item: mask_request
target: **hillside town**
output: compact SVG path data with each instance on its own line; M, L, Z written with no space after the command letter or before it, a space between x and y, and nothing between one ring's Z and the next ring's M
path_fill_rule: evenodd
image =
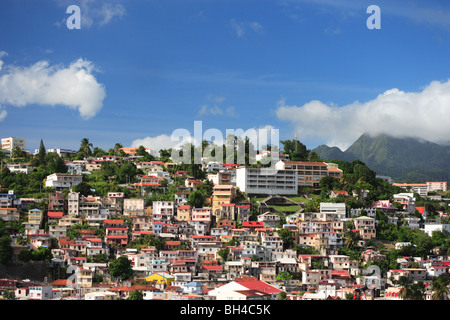
M80 150L46 149L42 140L40 149L27 151L24 138L2 138L0 184L0 298L9 300L303 300L448 300L450 280L450 197L446 181L412 182L396 182L386 176L379 176L360 161L349 162L320 159L312 152L295 147L276 151L258 150L255 162L246 164L224 163L203 159L200 165L173 162L167 149L155 154L145 147L124 147L119 142L108 151L93 147L88 139L82 139ZM263 157L272 157L276 153L275 163L264 165Z

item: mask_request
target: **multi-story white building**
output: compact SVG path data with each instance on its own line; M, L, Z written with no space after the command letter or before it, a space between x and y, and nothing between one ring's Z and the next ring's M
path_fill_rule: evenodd
M413 191L417 193L421 196L426 196L428 193L428 186L425 182L425 184L421 183L410 184L406 183L393 183L393 186L397 186L407 190L409 190Z
M153 221L168 222L172 221L172 220L174 216L175 207L175 203L172 201L154 201L153 204L153 211L152 215L153 217Z
M75 175L69 174L55 173L48 176L47 175L46 182L46 187L52 187L56 189L57 190L65 189L66 188L70 188L79 184L82 182L82 177L83 176L74 174Z
M414 213L415 209L415 200L414 193L401 193L397 194L393 194L393 201L402 204L404 210L409 212L410 213Z
M322 202L321 204L320 202L320 214L324 214L328 217L322 216L321 216L324 221L329 220L341 220L346 218L346 207L345 203L326 203Z
M12 152L12 151L15 147L19 147L20 149L25 150L25 139L23 138L11 137L7 137L9 138L5 138L1 139L1 149L5 151Z
M281 170L265 168L253 168L241 167L236 169L236 185L242 192L246 192L248 194L275 194L282 195L297 194L297 171L293 170Z

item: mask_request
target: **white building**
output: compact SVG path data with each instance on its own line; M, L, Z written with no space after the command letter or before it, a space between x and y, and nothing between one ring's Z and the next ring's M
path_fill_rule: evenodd
M153 217L153 221L168 222L169 222L173 219L174 215L175 207L175 202L171 201L154 201L153 204L153 211L152 215Z
M393 194L393 201L402 204L404 210L409 212L410 213L414 213L415 209L415 202L416 200L414 196L414 193L401 193L397 194Z
M426 233L431 237L433 232L436 231L444 232L445 231L450 232L450 224L441 224L425 223L424 226L424 232Z
M243 192L250 194L267 194L282 195L297 194L297 171L293 170L282 170L263 168L253 168L241 167L236 169L236 186Z
M49 300L53 298L53 288L50 286L38 286L34 287L30 287L29 290L29 297L30 299L41 300Z
M12 172L19 172L27 174L32 172L32 168L31 164L7 164L6 167Z
M79 184L82 182L82 176L80 175L65 174L59 173L55 173L48 176L47 175L46 182L46 187L52 187L58 190L66 188L70 188Z
M376 219L376 209L374 208L357 208L353 209L350 209L350 218L352 218L355 216L365 215L365 216ZM362 210L366 211L362 213Z
M320 213L323 214L327 215L327 220L341 220L346 218L346 207L345 203L326 203L322 202L321 204L320 202Z
M19 147L20 149L25 150L25 139L23 138L11 137L7 137L9 138L5 138L1 139L1 149L5 151L12 152L12 151L15 147Z

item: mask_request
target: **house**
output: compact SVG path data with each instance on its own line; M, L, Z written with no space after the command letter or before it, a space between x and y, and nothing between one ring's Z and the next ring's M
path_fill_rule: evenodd
M345 197L349 196L348 192L344 190L343 191L339 190L332 190L330 194L330 198L336 198L340 196L345 196Z
M385 292L384 296L386 300L403 300L400 295L401 287L390 287L386 289Z
M42 222L43 218L43 211L38 209L32 209L28 211L28 223L35 224L39 224Z
M81 183L82 181L82 177L81 175L73 174L69 174L55 173L48 176L47 175L45 186L48 187L55 188L55 190L57 190L68 189Z
M167 223L171 222L174 216L175 212L175 203L172 201L154 201L153 204L153 208L152 217L153 221Z
M125 200L124 198L123 209L123 215L126 216L135 216L142 215L144 214L145 200L143 199L138 199L126 198Z
M20 211L16 208L0 208L0 219L6 222L11 221L19 221L20 217Z
M153 175L144 175L143 177L142 175L140 182L135 184L138 186L143 187L160 187L162 182L164 179L160 177Z
M187 221L191 220L191 209L190 205L179 205L177 208L177 212L175 218L176 221Z
M220 205L224 204L228 204L232 203L236 195L236 187L232 185L217 185L213 187L212 202L212 213L215 217L217 211L221 210L222 206Z
M362 240L370 240L374 238L376 238L376 230L375 219L365 216L359 216L361 217L354 218L353 221L355 229L359 234Z
M32 300L51 300L53 297L53 288L50 286L32 286L34 287L29 287L29 299Z
M193 281L187 283L182 286L183 293L190 294L195 294L199 295L203 294L203 286L202 284L198 282Z
M219 286L212 290L208 291L208 296L214 297L218 300L222 299L226 299L232 292L236 291L240 291L257 290L266 294L270 294L270 300L276 300L277 296L284 291L280 289L263 281L257 280L253 277L246 277L244 278L239 278L226 284Z
M166 272L155 272L145 277L145 280L148 282L155 282L161 284L162 284L165 286L171 286L175 278L174 276Z

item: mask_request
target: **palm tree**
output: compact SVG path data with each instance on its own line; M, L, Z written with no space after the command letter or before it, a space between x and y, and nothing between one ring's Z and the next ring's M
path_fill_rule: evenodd
M450 278L447 274L443 274L434 280L431 289L433 293L432 298L432 300L443 300L447 298L449 291Z
M412 295L411 286L407 278L405 277L400 277L398 284L402 287L399 293L399 296L404 300L410 300Z
M81 144L79 152L83 154L85 158L91 155L92 155L92 151L93 145L94 144L90 143L88 138L84 138L81 140Z
M399 279L399 283L402 288L399 293L401 298L405 300L424 300L425 298L425 294L426 288L422 281L417 283L411 284L406 277L402 277Z
M114 147L114 155L117 155L119 152L122 147L123 149L123 145L120 143L116 143Z
M0 173L3 169L3 160L6 159L6 153L0 150Z
M346 247L350 249L354 248L356 245L358 240L358 236L355 232L351 231L346 231L344 235L345 239Z

